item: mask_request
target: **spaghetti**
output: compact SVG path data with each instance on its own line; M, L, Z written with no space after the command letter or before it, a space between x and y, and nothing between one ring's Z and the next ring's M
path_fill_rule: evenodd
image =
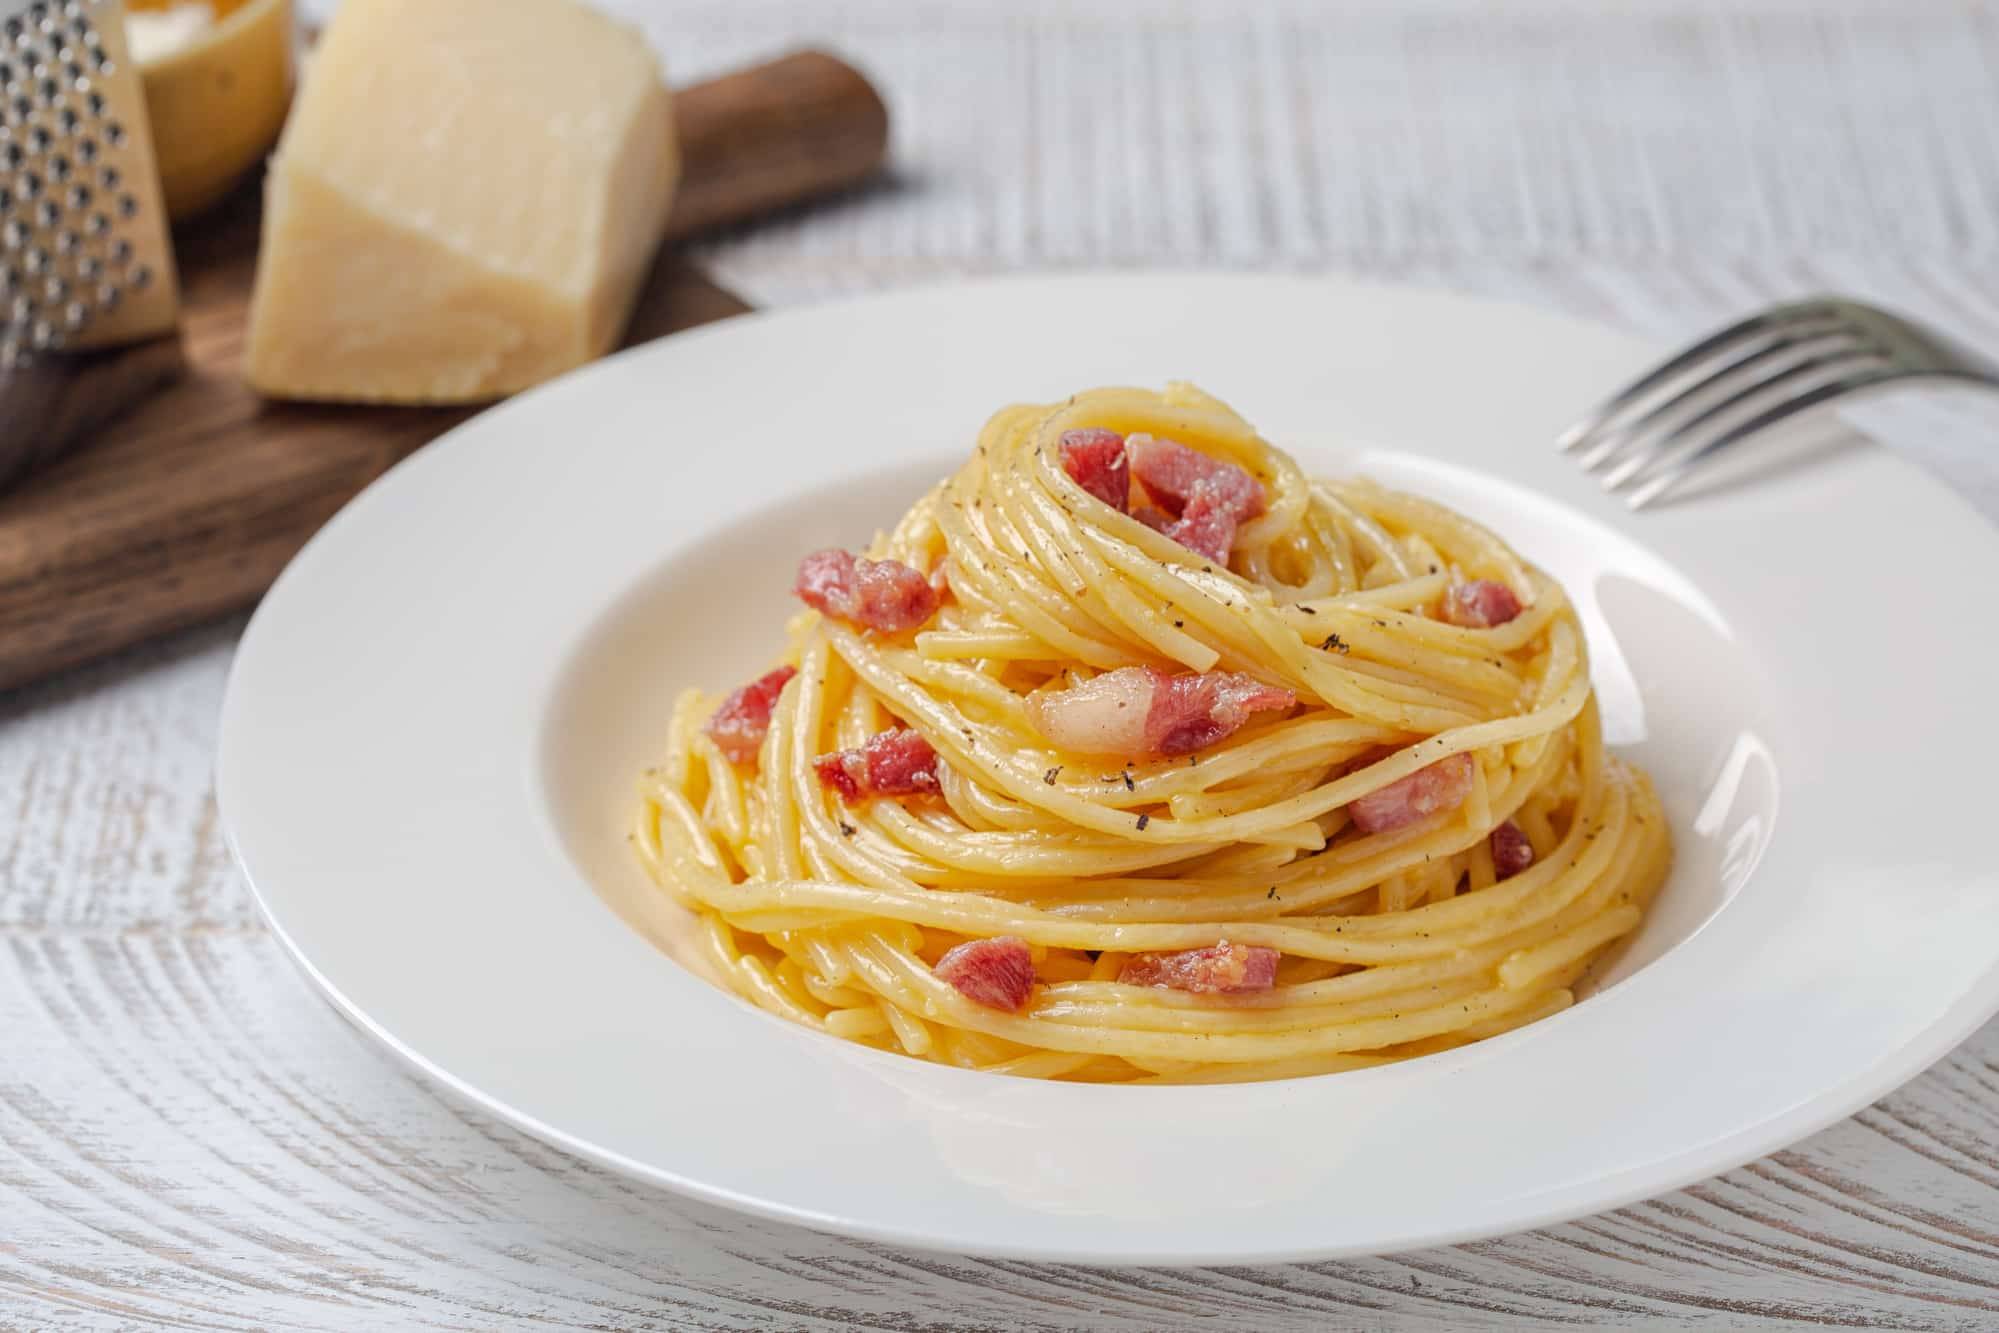
M634 841L657 884L694 913L713 968L739 993L771 1012L850 1040L965 1067L1076 1081L1223 1082L1333 1072L1438 1051L1518 1027L1567 1007L1590 964L1634 929L1671 862L1670 836L1648 779L1605 753L1578 620L1560 588L1487 531L1441 506L1360 480L1313 481L1224 404L1184 384L1159 393L1112 388L993 416L963 469L922 498L863 558L820 552L801 567L801 597L781 668L724 700L690 690L679 699L662 763L644 776Z

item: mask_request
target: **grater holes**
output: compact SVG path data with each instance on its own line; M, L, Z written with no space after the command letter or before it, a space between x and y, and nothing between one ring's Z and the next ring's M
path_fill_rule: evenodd
M0 10L13 9L13 16L0 18L0 208L0 364L71 344L88 331L100 312L117 311L134 292L159 288L164 271L154 264L147 244L119 236L147 207L124 172L121 151L131 151L134 139L104 74L125 75L121 51L105 24L117 11L94 0L0 0Z

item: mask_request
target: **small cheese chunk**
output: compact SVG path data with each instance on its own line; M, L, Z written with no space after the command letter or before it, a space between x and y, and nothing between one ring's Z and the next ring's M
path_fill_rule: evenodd
M271 165L248 337L247 379L267 396L303 399L449 403L497 398L582 364L609 349L620 333L660 238L679 167L670 103L655 59L639 33L567 0L345 0L327 29Z

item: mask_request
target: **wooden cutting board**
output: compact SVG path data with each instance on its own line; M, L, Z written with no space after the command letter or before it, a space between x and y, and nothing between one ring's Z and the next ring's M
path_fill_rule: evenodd
M175 238L184 291L180 341L104 357L47 394L45 413L87 416L113 395L167 379L184 360L185 373L101 430L93 441L0 494L0 689L253 604L299 547L347 500L399 459L471 415L473 409L306 405L261 401L240 379L245 320L255 257L259 190L254 187ZM856 184L878 169L886 150L888 114L864 76L830 55L807 51L683 90L674 97L684 167L665 246L627 328L626 346L742 312L749 307L682 259L671 242Z

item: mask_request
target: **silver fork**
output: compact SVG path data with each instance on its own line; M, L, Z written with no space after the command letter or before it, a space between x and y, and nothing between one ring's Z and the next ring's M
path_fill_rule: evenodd
M1955 379L1999 387L1999 365L1937 332L1882 309L1844 298L1822 297L1771 307L1703 338L1612 396L1564 433L1557 442L1563 451L1578 453L1584 470L1600 474L1606 492L1623 492L1631 509L1640 509L1670 493L1712 457L1807 409L1882 385L1918 378Z

